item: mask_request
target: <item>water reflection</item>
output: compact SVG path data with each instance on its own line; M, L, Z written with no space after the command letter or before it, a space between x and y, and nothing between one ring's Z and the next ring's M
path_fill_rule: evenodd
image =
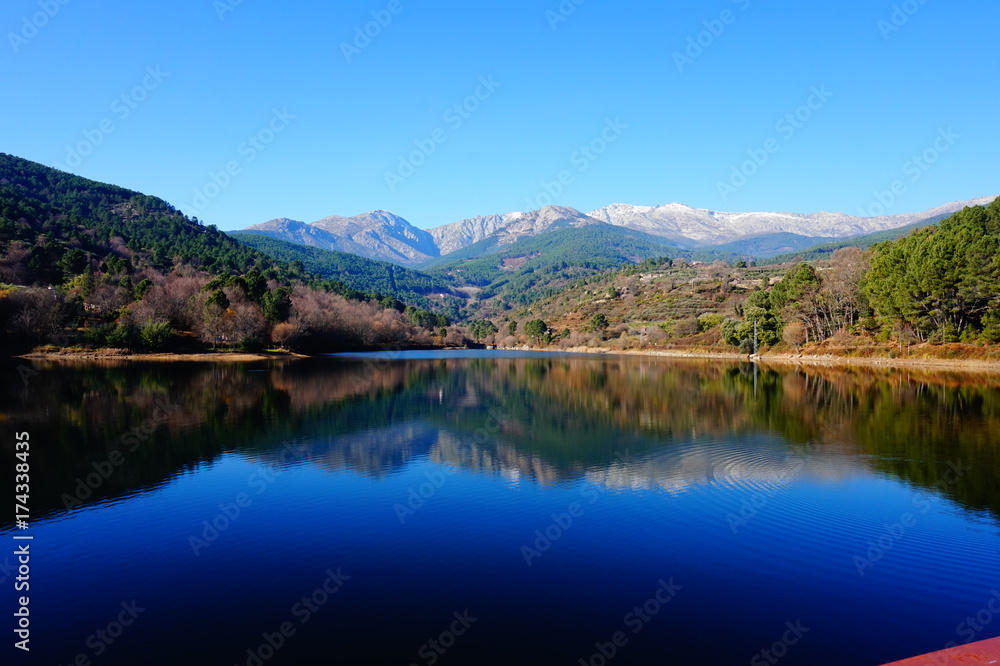
M482 357L392 360L329 359L274 364L69 366L44 363L27 383L9 382L2 389L3 420L32 433L35 514L48 514L146 491L230 451L280 465L282 447L293 441L301 453L294 462L333 471L349 470L374 479L387 478L422 457L515 482L549 486L584 480L617 490L634 489L679 494L705 484L771 490L804 475L835 480L853 475L860 465L943 495L965 509L1000 514L995 433L1000 432L1000 395L997 378L851 368L755 369L746 365L625 357ZM965 470L957 480L947 476L957 463Z

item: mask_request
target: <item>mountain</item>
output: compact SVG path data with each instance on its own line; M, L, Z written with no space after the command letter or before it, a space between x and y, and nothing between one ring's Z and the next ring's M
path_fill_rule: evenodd
M352 217L331 216L310 224L283 218L250 227L244 231L304 245L349 253L410 267L442 265L452 260L496 251L521 240L560 230L585 228L601 224L623 228L664 239L674 246L690 249L717 249L721 258L729 254L764 257L782 252L792 252L835 239L850 238L942 219L968 206L988 204L995 196L951 203L925 212L874 217L857 217L841 213L722 212L694 208L676 203L653 207L615 204L585 214L570 207L549 206L536 211L510 213L475 217L427 230L418 229L406 220L386 211L379 210Z
M315 222L313 226L349 240L353 243L369 249L369 258L379 259L401 263L417 263L440 254L433 238L427 231L416 228L405 219L383 210L378 210L349 218L331 216Z
M407 265L417 264L440 255L434 240L428 232L417 228L404 219L386 211L378 210L351 217L331 216L310 224L285 218L281 218L246 228L243 232L259 234L277 239L324 249L350 253L372 259Z
M386 211L379 210L352 217L331 216L309 224L284 217L247 228L242 233L258 234L276 239L324 249L351 253L371 259L391 262L405 266L425 264L490 238L495 249L523 239L552 231L596 225L601 223L572 208L550 206L536 211L525 213L520 212L472 218L426 231L416 228L406 220Z
M331 250L337 249L345 245L346 241L327 231L306 223L286 218L279 218L259 225L252 226L246 230L246 234L254 234L306 246Z
M828 259L836 250L847 247L858 247L862 249L866 249L877 243L892 241L907 235L911 232L920 229L936 224L950 216L940 215L923 221L901 227L875 233L843 239L839 239L811 245L798 250L792 250L779 254L773 254L768 257L770 262L777 263L782 263L798 261L812 261Z
M493 239L496 247L508 245L522 239L553 231L571 228L578 228L599 224L599 221L587 216L572 207L549 206L529 213L519 212L472 218L429 230L443 257L488 238Z
M670 239L683 247L694 247L725 244L747 237L778 233L789 233L806 237L826 237L839 238L863 235L905 226L949 215L969 206L989 204L995 197L986 197L962 202L955 202L921 213L873 217L856 217L841 213L824 212L807 214L762 212L736 213L697 209L676 203L655 207L615 204L590 212L589 216L611 225L623 227Z

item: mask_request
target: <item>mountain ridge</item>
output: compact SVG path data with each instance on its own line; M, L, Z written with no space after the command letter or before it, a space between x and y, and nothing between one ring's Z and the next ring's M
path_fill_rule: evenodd
M333 215L309 224L287 218L280 218L239 230L244 233L259 233L281 240L349 253L410 267L440 259L491 238L493 251L524 239L568 228L580 228L602 224L624 228L663 238L678 247L689 249L706 248L774 234L791 234L820 242L870 234L908 226L956 212L968 206L989 204L997 197L991 196L962 201L950 202L923 212L867 217L859 217L837 212L798 213L788 212L727 212L695 208L679 203L648 206L615 203L587 213L566 206L547 206L536 211L507 213L474 217L424 230L416 227L404 218L384 210L376 210L350 217Z
M239 231L243 233L256 233L274 238L328 250L351 253L374 260L387 261L406 266L414 265L441 256L430 233L415 227L404 219L385 210L374 210L353 217L329 216L310 224L288 218L277 218Z
M800 236L843 238L877 232L908 225L943 214L953 213L967 206L989 204L996 196L949 203L923 212L863 218L838 212L795 213L789 212L726 212L693 208L682 204L674 203L651 207L615 204L592 211L588 215L607 223L669 238L681 244L694 242L694 247L724 244L743 238L773 233L792 233Z

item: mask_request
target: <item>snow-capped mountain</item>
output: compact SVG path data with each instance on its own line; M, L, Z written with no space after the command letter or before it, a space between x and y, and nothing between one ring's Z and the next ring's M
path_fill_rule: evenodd
M333 250L352 253L372 259L388 261L404 265L416 264L440 256L434 240L428 232L414 226L404 219L386 211L378 210L352 217L330 216L310 224L282 218L246 228L246 232L257 233L292 242Z
M522 239L561 229L582 227L601 223L573 208L556 206L548 206L529 213L517 212L466 219L455 223L431 229L430 233L436 242L442 256L446 255L488 238L494 238L498 245L507 245Z
M331 216L310 224L284 218L249 227L245 230L296 243L357 254L369 258L410 266L448 255L486 239L492 239L498 248L519 240L558 230L604 224L626 228L663 238L678 246L688 248L705 247L776 234L795 234L801 242L813 239L847 238L941 219L968 206L989 204L995 197L984 197L968 201L954 202L924 212L875 217L857 217L842 213L724 212L693 208L677 203L655 206L615 204L585 214L570 207L549 206L536 211L507 213L472 218L427 230L419 229L404 219L386 211L378 210L352 217Z
M682 246L693 247L723 244L751 236L779 233L793 233L801 236L845 238L898 228L956 212L967 206L989 204L996 197L987 197L968 201L951 203L922 213L905 214L875 217L857 217L841 213L824 212L807 214L763 212L722 212L693 208L676 203L655 207L615 204L590 212L589 216L609 224L620 226L667 238Z

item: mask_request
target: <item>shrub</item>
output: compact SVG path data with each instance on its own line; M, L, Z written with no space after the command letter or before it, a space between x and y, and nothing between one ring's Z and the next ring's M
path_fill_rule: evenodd
M136 331L134 327L122 323L118 323L113 326L107 335L106 346L114 348L129 348L135 345L136 339Z
M150 350L158 350L166 348L173 337L174 331L168 322L151 322L142 326L139 332L139 340L143 347Z
M700 331L700 321L694 317L687 317L676 321L673 328L674 335L678 337L686 337L698 334Z
M721 314L706 313L701 315L698 319L699 331L704 332L708 331L716 327L720 326L725 319L725 316Z
M116 348L129 348L135 345L137 338L135 327L121 323L109 323L87 328L83 333L83 341L85 345L95 348L105 347Z

